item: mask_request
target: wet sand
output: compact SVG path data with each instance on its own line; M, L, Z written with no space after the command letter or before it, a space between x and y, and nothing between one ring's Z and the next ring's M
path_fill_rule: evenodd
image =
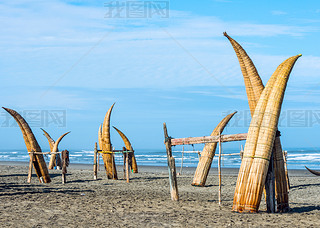
M122 167L118 167L118 174L120 180L108 180L102 168L98 175L98 180L93 180L92 165L73 164L68 168L67 183L61 185L61 171L55 170L50 171L52 182L48 184L40 184L37 178L34 174L30 185L27 181L28 163L22 163L0 162L0 223L2 227L98 227L102 226L113 227L245 227L267 227L271 226L284 227L320 227L320 177L314 176L305 170L289 170L291 187L289 196L291 209L289 213L267 214L263 198L260 208L260 212L256 214L241 214L231 212L231 209L238 169L223 169L222 205L219 209L218 202L218 178L216 169L212 169L208 178L206 187L195 187L191 186L194 168L184 168L178 179L178 186L180 198L179 202L171 202L169 188L167 167L139 167L139 174L131 174L130 184L123 179Z

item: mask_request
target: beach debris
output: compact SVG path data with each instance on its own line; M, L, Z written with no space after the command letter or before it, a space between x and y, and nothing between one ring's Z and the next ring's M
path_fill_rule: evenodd
M251 112L251 116L253 116L255 109L263 90L264 90L264 86L256 68L251 59L241 45L233 39L225 32L223 34L227 37L231 44L237 56L243 76L245 84L246 90L249 106ZM285 167L285 163L283 157L283 153L280 138L280 132L276 131L278 132L275 139L274 144L274 148L272 153L274 153L272 167L268 170L268 175L274 176L275 182L275 190L271 189L271 195L275 191L277 203L277 210L280 212L284 212L288 211L289 207L288 196L289 184L289 180L288 175L286 175ZM267 178L267 182L268 188L272 185L274 185L273 178ZM266 199L270 195L266 194ZM267 201L267 206L269 203ZM274 209L269 209L272 211Z
M104 163L104 165L108 179L112 179L116 180L118 179L114 156L112 148L111 140L110 135L110 119L112 110L115 104L115 102L109 109L106 114L103 122L102 127L100 126L98 134L98 137L100 149L103 153L102 152L102 156Z
M238 212L258 212L259 207L269 165L269 163L277 132L277 127L284 95L288 79L292 69L296 61L301 55L297 55L289 58L280 64L269 80L261 95L255 108L249 128L242 161L237 181L232 210Z
M206 181L211 167L212 161L216 151L217 143L206 143L204 147L199 160L192 184L194 186L205 186ZM213 131L210 136L217 136L221 133L222 133L225 127L233 116L237 113L235 112L230 114L223 118Z
M305 166L306 169L311 173L317 176L320 176L320 171L310 170L312 169L310 169Z
M22 116L17 112L11 109L2 107L5 110L15 119L19 126L21 130L25 143L31 159L30 159L33 164L36 174L41 184L42 180L45 183L50 183L51 181L49 174L48 169L43 156L41 152L41 149L31 129L28 124ZM30 154L33 153L35 154ZM30 177L31 179L31 174Z
M118 133L121 137L125 145L125 149L130 152L126 153L128 154L129 164L131 168L133 173L138 173L138 168L136 160L134 155L134 151L132 146L129 140L124 133L117 128L113 126L113 127Z
M53 169L55 165L56 167L57 165L57 169L61 169L62 165L61 164L61 160L60 156L57 152L59 151L58 146L61 141L63 138L65 136L70 133L70 131L66 133L65 133L59 137L57 141L55 142L49 134L45 130L41 128L41 129L44 133L44 135L47 139L49 143L51 153L51 157L49 163L48 169Z

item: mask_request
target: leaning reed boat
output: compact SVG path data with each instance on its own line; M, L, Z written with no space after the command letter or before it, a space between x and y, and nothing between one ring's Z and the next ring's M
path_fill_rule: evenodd
M134 173L138 173L138 168L133 148L129 140L124 133L117 128L113 126L113 127L118 133L122 139L125 145L126 150L128 151L132 151L133 152L129 153L129 159L130 157L131 155L131 162L132 160L131 164L132 172Z
M247 95L251 116L253 116L255 109L260 97L263 90L264 90L264 86L257 70L253 62L241 45L232 38L224 31L224 36L226 36L230 42L237 56L243 76ZM285 172L285 164L284 164L282 148L280 138L280 133L278 132L275 139L273 149L274 156L273 157L275 176L276 191L277 209L279 212L283 212L288 211L289 207L288 193L288 189L287 180Z
M217 143L206 143L201 154L197 168L195 172L194 178L192 184L194 186L205 186L205 185L209 171L211 167L212 161L216 151ZM233 116L237 113L235 112L228 115L224 118L221 121L216 127L211 134L211 136L217 136L221 133L222 133L225 127Z
M301 55L297 55L289 58L280 64L269 80L259 99L254 112L250 125L244 151L243 158L239 172L233 203L233 211L240 212L257 212L260 204L263 189L269 164L269 162L272 151L277 130L278 121L281 109L283 99L288 79L292 69L296 61Z
M25 120L20 114L13 110L8 108L2 108L5 110L15 119L19 126L21 130L27 149L28 152L42 152L40 147L31 129L28 124ZM46 163L42 154L34 154L33 159L33 166L35 170L36 174L39 179L40 182L49 183L51 182Z
M116 166L113 152L112 151L112 147L110 135L110 119L112 110L115 104L113 104L106 113L102 127L100 126L98 134L98 138L100 149L103 153L102 154L104 165L108 179L113 179L118 180Z

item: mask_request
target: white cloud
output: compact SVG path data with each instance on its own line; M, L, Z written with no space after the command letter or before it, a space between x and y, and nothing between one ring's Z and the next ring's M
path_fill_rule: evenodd
M276 15L286 15L287 13L287 12L279 10L275 10L271 11L271 14Z
M36 2L28 4L14 4L9 1L0 5L0 9L3 13L0 17L5 29L1 36L0 47L2 54L1 60L4 66L0 70L3 83L9 86L71 86L93 88L169 87L194 86L236 86L243 85L241 73L237 59L230 45L222 35L223 31L227 30L231 36L261 37L265 39L276 36L297 37L302 37L309 33L314 32L314 28L309 26L295 26L276 24L263 24L243 22L225 21L215 17L200 16L178 11L171 11L169 19L152 18L147 20L142 19L136 20L116 19L110 20L104 18L105 7L78 6L60 2ZM264 55L253 52L254 61L265 82L279 63L287 57ZM311 84L317 81L317 76L319 61L317 56L306 56L297 67L295 74L300 78L294 83L299 83L305 75L309 76ZM252 47L263 47L262 43L254 43L247 43Z

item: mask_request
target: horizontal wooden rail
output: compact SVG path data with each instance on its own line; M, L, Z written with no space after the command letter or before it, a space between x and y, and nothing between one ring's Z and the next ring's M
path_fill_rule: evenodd
M198 137L178 138L172 138L171 140L171 144L172 146L181 145L200 144L207 143L214 143L219 142L219 136L204 136L202 137ZM221 136L221 142L225 142L238 141L246 140L247 136L247 133L242 133L238 134L222 135Z

